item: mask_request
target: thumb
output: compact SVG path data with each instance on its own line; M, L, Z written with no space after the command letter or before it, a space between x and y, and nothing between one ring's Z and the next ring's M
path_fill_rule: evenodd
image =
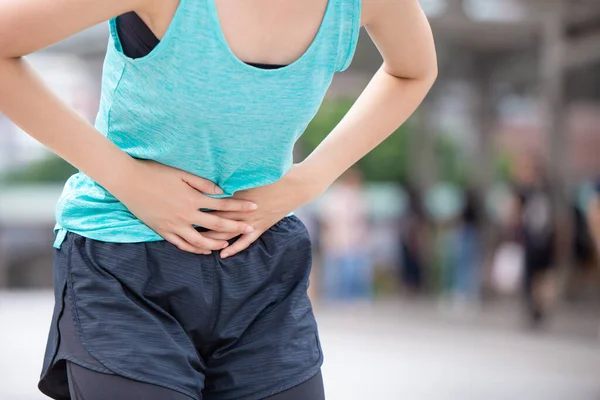
M194 188L204 193L208 194L212 194L219 195L224 193L222 189L217 185L213 182L207 179L188 173L183 176L183 180L189 185Z

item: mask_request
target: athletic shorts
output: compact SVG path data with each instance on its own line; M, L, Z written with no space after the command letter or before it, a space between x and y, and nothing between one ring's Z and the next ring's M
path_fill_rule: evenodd
M60 249L55 249L54 258L55 305L39 388L45 394L56 399L69 399L65 360L96 371L113 374L179 391L196 400L262 399L303 383L319 371L323 359L315 320L307 293L311 263L311 242L306 228L296 216L288 216L267 231L245 251L221 260L217 251L209 255L198 255L182 251L166 241L138 243L111 243L94 240L69 232Z

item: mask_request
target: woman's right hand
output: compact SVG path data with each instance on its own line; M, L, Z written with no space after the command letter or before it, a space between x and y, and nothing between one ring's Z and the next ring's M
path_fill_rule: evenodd
M152 161L134 159L128 172L121 175L112 192L132 213L163 238L182 250L198 254L210 254L212 250L219 250L227 247L228 241L211 239L204 236L192 226L196 225L214 231L238 234L253 232L253 227L241 222L222 218L208 212L203 212L199 209L208 209L218 211L251 211L256 209L257 205L249 201L228 198L222 199L211 198L206 194L221 194L222 190L213 182L181 170Z

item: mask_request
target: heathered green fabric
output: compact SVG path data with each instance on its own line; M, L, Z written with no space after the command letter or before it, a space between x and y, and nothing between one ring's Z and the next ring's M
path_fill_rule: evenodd
M154 160L214 181L226 192L222 197L231 196L237 191L269 184L281 178L291 168L293 146L317 111L331 82L333 73L347 69L354 53L360 26L360 0L329 0L320 28L309 48L294 63L279 69L261 69L245 64L232 53L221 30L214 0L181 0L170 27L157 47L148 55L139 59L131 59L122 54L114 19L109 22L111 34L104 64L100 107L95 124L96 128L127 153L136 158ZM59 248L67 231L100 241L127 243L163 240L160 236L138 219L119 201L106 190L80 171L68 180L57 206L55 247Z

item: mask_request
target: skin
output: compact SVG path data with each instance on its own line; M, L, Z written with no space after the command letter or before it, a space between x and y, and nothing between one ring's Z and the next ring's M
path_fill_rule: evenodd
M597 254L600 254L600 195L596 194L590 202L587 213L588 224L592 235L592 237Z
M209 254L211 250L221 250L220 256L224 258L244 250L264 232L295 209L315 199L345 171L379 144L408 119L425 97L437 75L437 62L431 29L417 0L363 0L361 22L381 53L383 64L346 116L309 157L294 166L282 179L270 185L239 192L229 199L213 199L205 195L220 192L214 183L180 170L153 162L133 159L98 132L93 126L74 113L52 93L21 57L57 42L93 25L129 11L136 11L159 38L163 36L178 5L178 0L0 0L0 111L33 137L100 184L128 207L130 211L165 239L182 250L202 254ZM287 64L299 58L310 44L319 27L327 0L286 1L282 0L216 0L220 22L229 46L237 57L247 62ZM200 233L193 229L193 223L208 228L208 232ZM240 238L229 246L227 240L242 234ZM200 212L200 207L217 210L211 213ZM145 185L151 179L155 185Z

